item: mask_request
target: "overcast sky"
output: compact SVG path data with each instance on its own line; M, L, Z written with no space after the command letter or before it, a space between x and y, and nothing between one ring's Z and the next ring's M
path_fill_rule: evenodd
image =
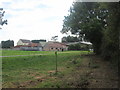
M8 21L8 25L4 25L2 26L2 30L0 30L0 41L5 40L14 40L16 46L16 42L20 39L27 39L31 40L36 39L42 39L51 40L51 37L54 36L58 35L58 41L61 41L61 38L66 35L63 35L59 32L61 31L63 22L64 16L68 15L69 12L68 11L73 2L73 0L0 0L0 8L3 8L5 12L4 20L5 19L9 20Z

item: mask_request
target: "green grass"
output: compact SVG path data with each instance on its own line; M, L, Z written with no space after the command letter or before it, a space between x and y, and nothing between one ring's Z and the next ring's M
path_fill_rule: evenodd
M49 75L48 71L55 71L55 57L54 52L40 51L3 51L3 55L24 55L40 53L45 54L47 55L32 56L20 57L6 57L2 58L2 74L3 84L3 88L6 87L10 88L11 87L16 87L22 84L25 84L25 88L26 87L49 87L53 85L55 82L56 86L54 87L59 87L60 83L55 81L55 79L48 78L50 74ZM89 53L85 51L66 51L64 52L58 52L58 75L55 75L55 76L59 77L62 77L62 75L65 75L71 72L72 69L73 71L74 66L79 65L82 60L83 59L80 59L81 56L79 55ZM36 82L36 77L41 77L45 79L46 80L41 83L37 82L37 86L36 84L32 86L30 85L32 84L26 84L27 82L31 81ZM55 74L52 74L53 76Z
M53 54L55 52L45 51L25 51L13 50L2 50L2 56L6 56L17 55L26 55L39 54Z

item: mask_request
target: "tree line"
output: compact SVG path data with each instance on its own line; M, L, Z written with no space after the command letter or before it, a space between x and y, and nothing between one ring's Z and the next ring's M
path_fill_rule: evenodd
M119 48L119 38L120 32L119 34L120 24L120 6L118 2L74 2L70 8L69 13L68 15L64 17L63 23L63 27L61 31L62 33L66 33L70 31L72 33L70 34L79 35L79 38L85 38L83 39L89 41L92 43L94 51L95 54L100 55L106 59L114 59L118 60Z
M74 42L79 42L79 38L77 37L72 36L68 35L70 36L64 37L63 36L62 40L63 43Z
M9 40L5 41L1 41L1 48L7 48L5 49L9 48L13 48L14 46L14 41L12 40Z

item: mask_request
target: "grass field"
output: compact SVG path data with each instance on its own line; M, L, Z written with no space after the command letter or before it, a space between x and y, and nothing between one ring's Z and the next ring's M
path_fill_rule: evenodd
M58 70L57 74L55 73L56 65L55 52L39 51L6 51L4 50L2 54L2 55L6 56L19 55L30 55L37 54L39 55L29 56L25 56L7 57L3 57L1 61L2 61L2 88L114 88L118 87L118 76L117 72L118 72L116 68L113 68L113 65L107 61L104 60L98 56L94 55L92 52L82 51L70 51L58 52Z
M6 56L17 55L26 55L39 54L53 54L55 52L43 51L23 51L11 50L2 50L2 56Z
M82 60L82 58L80 59L81 56L79 55L83 54L87 54L89 52L83 51L72 51L58 52L58 73L59 74L55 75L55 71L56 65L55 56L54 52L38 51L5 51L5 49L2 53L3 56L16 55L21 55L38 54L47 54L45 55L34 56L16 57L6 57L2 58L2 71L3 87L9 88L24 87L44 87L51 87L53 83L54 84L56 84L59 82L55 81L55 77L54 79L50 76L52 75L56 77L60 77L61 75L65 75L70 73L74 68L74 66L79 65ZM75 63L76 64L71 64L71 63ZM56 87L58 86L56 85L55 85Z

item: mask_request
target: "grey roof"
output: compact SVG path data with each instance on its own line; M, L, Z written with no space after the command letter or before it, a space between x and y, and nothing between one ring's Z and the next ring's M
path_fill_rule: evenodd
M24 43L31 43L31 41L29 40L23 39L19 39Z
M65 43L63 44L70 45L77 44L81 42L67 42L69 43Z
M83 41L81 42L74 42L64 43L67 45L80 44L78 43L84 44L91 45L93 44L89 42L85 42Z
M83 41L81 43L83 44L92 45L92 43Z

